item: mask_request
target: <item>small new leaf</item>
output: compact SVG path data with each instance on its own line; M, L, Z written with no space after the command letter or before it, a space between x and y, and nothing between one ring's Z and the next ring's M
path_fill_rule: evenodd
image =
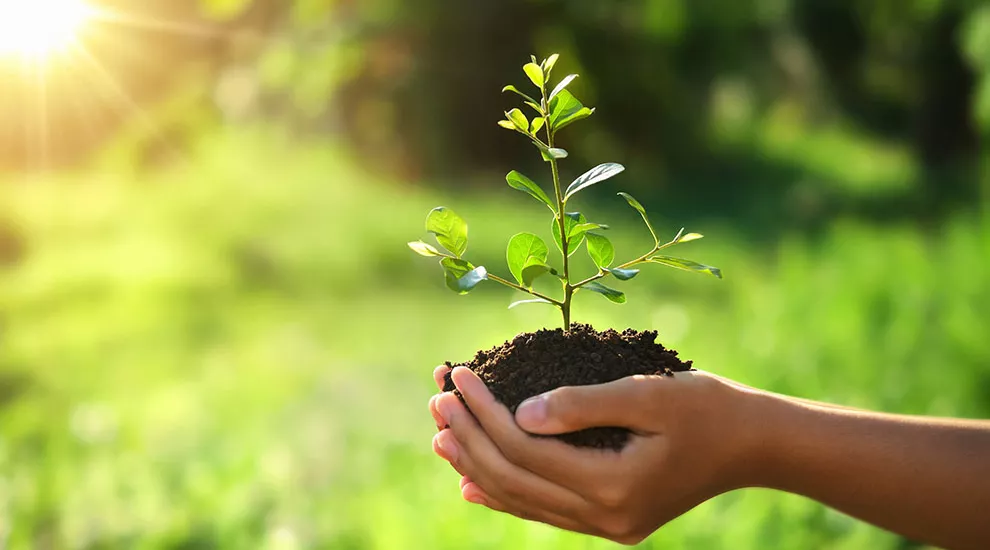
M527 101L535 104L540 103L531 96L522 92L512 85L508 85L503 88L502 92L512 92L522 97Z
M536 135L545 123L545 119L542 117L537 117L532 120L530 129L530 133Z
M705 236L698 233L689 233L682 236L678 242L679 243L683 243L701 239Z
M612 302L620 304L626 303L626 297L624 293L601 284L596 281L593 281L584 286L583 288L600 294Z
M459 216L451 210L445 207L437 207L429 213L426 223L426 229L435 235L439 244L455 256L461 257L467 249L468 241L468 228L466 222Z
M548 151L549 156L554 159L560 159L567 158L569 154L565 149L559 148L550 148Z
M640 214L655 240L658 245L660 240L656 237L656 233L649 219L645 209L637 199L628 194L623 192L619 192L618 195L624 198L630 206L637 210Z
M606 180L626 170L622 165L615 163L603 163L590 170L573 181L565 191L564 202L579 192L591 186Z
M545 75L549 77L555 65L559 58L559 54L556 53L549 56L544 62L542 67Z
M516 130L516 125L510 121L508 120L500 120L499 122L498 120L498 125L503 128L514 131Z
M442 256L442 254L434 247L422 241L417 241L413 242L409 242L408 245L413 251L423 256L430 257Z
M679 269L700 273L706 273L714 276L720 279L723 277L720 269L712 266L705 265L692 261L675 257L658 255L650 258L648 261L665 265Z
M589 233L586 235L587 243L587 248L589 255L597 267L604 269L611 265L614 260L615 254L614 246L608 238L594 233Z
M482 266L477 268L465 260L452 258L445 258L440 262L445 271L445 281L448 288L460 294L465 294L469 292L482 281L488 278L487 269Z
M549 252L548 248L544 241L537 235L523 232L513 236L509 241L506 252L506 260L510 271L519 283L525 286L531 286L533 279L550 270L546 263ZM537 273L538 269L532 271L528 277L523 275L525 270L534 266L542 266L543 272Z
M571 74L564 78L554 89L549 96L550 101L557 96L562 90L566 89L571 82L579 76L576 74Z
M573 255L584 241L587 230L576 234L576 228L588 222L584 215L578 212L572 212L564 214L565 230L568 237L568 256ZM559 250L563 251L560 232L560 225L555 217L551 224L551 230L554 242Z
M636 269L627 269L614 268L610 269L604 269L611 274L617 279L623 281L630 280L640 273L640 270Z
M554 204L544 191L533 181L519 172L513 170L507 174L506 178L508 185L514 189L525 192L535 198L549 207L551 211L555 211Z
M515 108L505 113L507 119L513 123L520 131L528 133L529 129L529 122L525 115L517 108Z
M526 74L535 86L540 89L543 89L544 85L544 75L543 70L536 62L527 64L522 68Z

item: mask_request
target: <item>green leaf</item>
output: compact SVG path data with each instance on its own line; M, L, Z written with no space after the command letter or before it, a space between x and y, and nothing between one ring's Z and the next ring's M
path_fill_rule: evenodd
M512 85L508 85L503 88L502 92L512 92L522 97L527 101L536 104L540 103L538 101L529 95L522 92Z
M589 255L597 267L604 269L611 265L614 260L615 254L614 246L608 238L594 233L589 233L586 235L587 243L587 248Z
M538 133L545 123L545 119L541 117L537 117L532 120L530 131L534 135Z
M611 269L605 269L605 271L609 272L617 279L622 281L626 281L632 279L641 272L637 269L627 269L613 268Z
M571 82L579 76L576 74L571 74L564 78L554 89L549 96L550 101L557 96L562 90L566 89Z
M542 90L544 85L544 74L542 68L536 62L527 64L522 68L526 74L536 87Z
M564 200L566 201L572 196L586 188L606 180L626 170L622 165L615 163L603 163L585 173L573 181L568 187L565 193Z
M640 213L645 223L656 241L659 242L656 236L656 233L649 219L645 209L639 201L627 193L619 192L618 195L624 198L628 203L632 207Z
M543 109L539 105L534 102L530 102L528 101L524 103L533 109L536 113L542 117L545 114Z
M588 222L584 215L578 212L572 212L564 214L565 229L568 236L568 256L573 255L584 241L587 230L575 234L576 228ZM551 224L551 230L554 241L558 249L563 250L560 233L560 226L556 217Z
M560 159L567 158L569 154L565 149L559 148L550 148L547 155L554 159Z
M498 125L506 129L515 131L516 129L516 125L512 122L508 120L500 120L499 122L498 120Z
M524 269L535 264L546 266L545 273L549 268L546 264L549 252L548 248L544 241L537 235L523 232L513 236L509 241L506 252L506 259L510 271L519 283L528 286L523 275Z
M545 75L549 76L559 58L559 54L556 53L549 56L544 62L542 66Z
M535 279L549 272L551 268L545 263L534 258L527 262L521 273L521 284L528 288L532 286Z
M554 128L555 132L560 130L574 123L589 117L595 112L595 109L591 109L584 107L576 113L570 116L562 118L558 121Z
M626 302L626 297L624 293L601 284L596 281L592 281L583 287L582 288L601 294L609 300L615 303L621 304Z
M420 241L407 243L412 250L421 255L427 257L440 256L442 255L437 249L430 245L424 242Z
M512 309L520 305L527 304L534 304L541 303L545 304L554 305L550 301L543 299L539 298L537 299L531 299L518 301L511 303L508 307L508 309Z
M569 232L569 239L573 239L591 231L601 229L606 230L610 228L605 225L594 223L581 223L572 228Z
M674 257L658 255L650 258L648 261L665 265L679 269L695 272L709 274L721 279L722 275L721 270L715 267L705 265L688 260Z
M460 257L466 251L468 242L468 227L464 220L450 209L443 207L434 208L429 214L426 223L426 230L436 235L438 243L455 256Z
M559 126L561 121L576 114L585 106L567 90L560 90L556 96L550 102L549 107L550 121L551 127L555 129Z
M689 233L682 236L678 241L678 243L683 243L701 239L705 236L698 233Z
M506 117L510 121L520 130L528 133L529 127L529 122L525 115L517 108L515 108L505 113Z
M445 258L441 260L441 265L444 267L446 284L451 290L460 294L465 294L470 291L482 281L488 278L486 267L475 267L467 261L457 258Z
M517 171L513 170L507 174L506 179L508 185L514 189L525 192L545 204L553 211L555 211L554 204L544 191L534 182L526 176Z

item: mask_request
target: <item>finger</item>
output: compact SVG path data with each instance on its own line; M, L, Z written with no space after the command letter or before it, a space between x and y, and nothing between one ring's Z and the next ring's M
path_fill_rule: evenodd
M447 424L446 422L440 414L436 406L436 401L439 396L435 395L430 398L429 404L429 408L432 416L439 431L445 428Z
M463 471L457 466L456 459L457 450L456 445L452 443L448 443L446 437L441 435L448 430L443 430L434 436L432 443L434 452L441 458L450 463L450 464L458 474L462 475L462 481L465 476Z
M443 394L438 400L438 406L451 427L437 435L440 445L460 471L510 510L523 512L538 520L545 517L548 512L578 521L590 511L590 505L579 495L534 474L509 462L455 395Z
M441 365L436 367L433 373L434 379L437 386L440 391L444 391L443 390L445 383L445 377L450 368L445 365Z
M600 463L589 460L588 455L580 453L574 448L560 442L534 438L519 428L509 410L503 405L497 402L482 380L470 369L459 367L452 372L452 378L481 427L509 461L560 485L571 487L578 480L592 480Z
M515 419L519 426L530 433L547 435L567 433L595 427L619 427L641 432L649 432L653 419L650 413L656 401L664 399L662 393L677 383L672 379L659 376L647 376L640 375L625 378L609 383L599 385L562 387L524 401L516 410Z
M604 535L592 527L548 511L544 511L539 517L535 517L529 513L519 510L515 510L507 506L489 494L476 483L470 482L462 486L462 496L466 501L483 506L498 512L509 514L527 521L535 521L570 531L602 537Z

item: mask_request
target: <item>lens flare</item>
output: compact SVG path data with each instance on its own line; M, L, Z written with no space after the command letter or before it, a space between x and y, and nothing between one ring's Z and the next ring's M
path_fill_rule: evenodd
M83 0L0 0L0 57L8 57L12 56L24 58L42 59L67 48L75 41L78 32L93 14L93 9Z

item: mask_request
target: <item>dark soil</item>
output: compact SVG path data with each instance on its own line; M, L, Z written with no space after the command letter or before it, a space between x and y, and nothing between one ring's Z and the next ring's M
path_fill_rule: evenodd
M522 334L498 347L485 351L479 351L472 361L465 363L446 363L448 367L464 366L470 368L484 380L496 399L514 412L520 403L528 398L562 386L590 385L606 383L637 374L673 376L675 372L691 371L691 361L681 362L675 350L668 350L656 342L657 331L637 331L628 329L620 333L613 330L598 332L588 325L576 324L568 332L558 329ZM594 428L555 437L575 446L622 450L631 435L628 430L619 428ZM449 372L446 377L444 391L456 391Z

